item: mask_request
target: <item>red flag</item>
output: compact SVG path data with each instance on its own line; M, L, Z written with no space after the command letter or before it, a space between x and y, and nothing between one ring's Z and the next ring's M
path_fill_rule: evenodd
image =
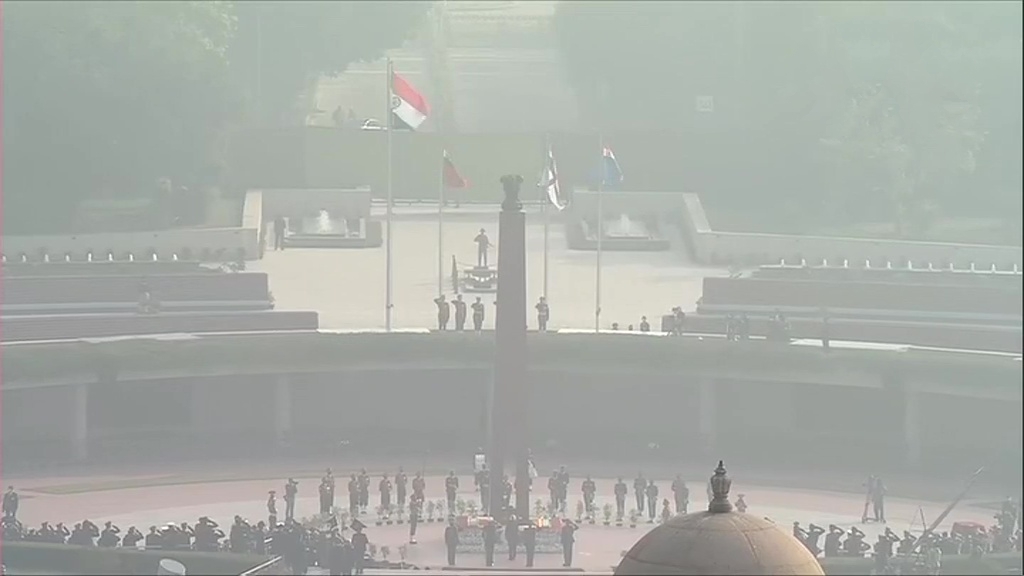
M443 153L443 178L445 187L451 189L463 189L469 187L469 183L458 171L451 159L446 150Z

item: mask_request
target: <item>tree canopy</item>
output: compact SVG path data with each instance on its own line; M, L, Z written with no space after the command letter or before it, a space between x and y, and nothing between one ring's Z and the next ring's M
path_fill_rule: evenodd
M157 192L157 179L170 178L174 183L200 187L214 179L220 159L220 137L230 124L252 119L244 113L257 110L266 118L278 119L318 75L342 72L353 61L379 57L386 49L400 45L429 6L420 2L241 2L220 1L112 2L82 1L50 2L16 1L4 5L4 219L7 233L41 233L66 229L80 200L100 197L148 198Z
M302 2L275 0L263 2L237 2L236 9L239 24L237 37L230 50L231 67L240 84L245 87L252 114L267 122L275 122L293 109L295 98L311 86L312 81L321 75L337 75L354 62L372 60L383 56L387 49L397 47L407 40L431 6L429 2L387 0L377 1L348 1Z
M986 191L974 190L972 200L1020 197L1019 168L1006 164L1013 155L1002 155L1003 142L1016 140L1017 158L1020 153L1021 3L891 2L739 2L735 3L559 2L555 23L563 57L584 115L594 124L686 130L694 126L694 95L715 94L716 125L735 131L768 130L800 150L820 149L820 156L846 171L835 179L837 188L816 199L833 212L843 212L859 201L893 217L900 233L925 227L936 205L963 206L963 189L977 170L987 171ZM1001 145L985 146L993 136Z

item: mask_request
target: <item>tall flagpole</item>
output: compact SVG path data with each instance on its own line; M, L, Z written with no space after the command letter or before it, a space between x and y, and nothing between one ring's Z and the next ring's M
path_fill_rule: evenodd
M394 128L392 98L393 64L392 59L386 58L386 112L387 172L386 221L387 232L386 237L386 295L385 328L388 333L392 330L393 286L392 254L393 210L393 129Z
M604 221L603 206L603 195L604 179L607 168L605 165L604 152L603 135L599 135L599 144L601 149L600 166L601 170L599 175L597 195L597 239L596 262L595 297L596 306L595 311L595 332L600 332L602 266L603 238L603 225Z
M550 153L551 147L550 136L546 136L546 144L544 152L543 163L544 168L542 174L541 181L546 183L546 187L542 191L542 198L543 238L543 285L542 294L547 300L549 297L548 286L549 242L549 222L548 205L550 201L548 194L550 187L550 183L549 178L555 175L550 173Z
M444 292L443 284L445 264L443 245L443 233L445 198L445 168L446 160L444 148L442 150L442 158L439 183L439 194L438 199L439 203L438 212L438 296L441 296Z

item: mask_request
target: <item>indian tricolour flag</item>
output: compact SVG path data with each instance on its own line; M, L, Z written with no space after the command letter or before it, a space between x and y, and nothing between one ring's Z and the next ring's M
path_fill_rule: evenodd
M391 76L391 94L392 128L396 129L415 130L425 121L430 114L430 106L424 96L403 77L392 71Z

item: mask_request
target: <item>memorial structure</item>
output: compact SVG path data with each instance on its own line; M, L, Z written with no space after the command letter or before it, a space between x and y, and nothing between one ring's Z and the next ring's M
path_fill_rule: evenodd
M793 536L769 520L735 511L729 500L731 482L721 461L711 479L712 498L706 511L678 516L659 526L644 536L627 552L615 571L615 575L794 575L809 576L825 574L815 557Z
M488 458L490 466L490 487L503 486L505 462L511 455L515 461L515 505L517 518L526 519L530 516L528 433L529 392L526 375L527 363L526 274L525 217L518 195L524 179L519 175L505 175L500 180L504 190L505 198L501 206L499 225L498 259L501 270L497 288L495 336L495 359L489 423L490 443ZM501 490L491 489L489 510L496 516L503 506Z

